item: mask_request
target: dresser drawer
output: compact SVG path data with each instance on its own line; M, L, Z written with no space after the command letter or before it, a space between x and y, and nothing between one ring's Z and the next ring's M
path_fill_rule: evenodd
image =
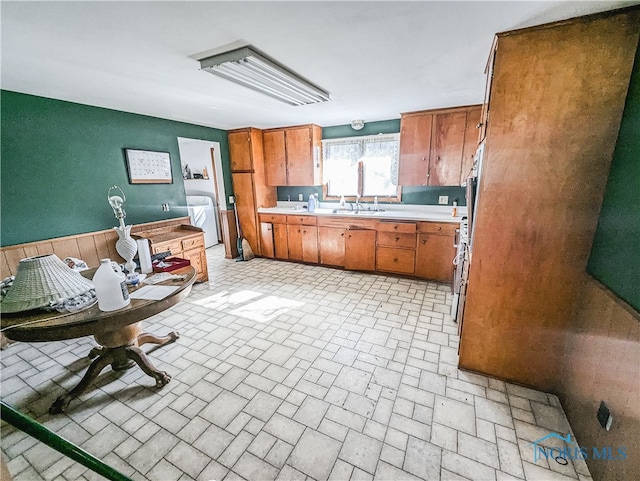
M390 232L382 231L384 232L379 232L377 237L379 246L399 247L404 248L411 248L411 249L416 247L416 233Z
M152 254L160 253L163 252L170 251L174 256L179 254L183 251L182 246L182 242L179 238L174 240L157 243L152 245Z
M379 222L377 228L378 232L391 232L412 233L416 233L416 223L412 222Z
M282 214L259 214L259 218L260 222L267 223L286 224L287 220L287 216Z
M378 247L376 250L376 270L390 272L405 274L413 274L415 270L415 250L403 249L399 249L388 247Z
M294 225L316 225L317 221L315 216L309 215L294 216L288 215L287 218L287 224Z
M195 237L182 240L182 250L185 250L184 251L196 248L204 248L204 241L203 236L197 236Z

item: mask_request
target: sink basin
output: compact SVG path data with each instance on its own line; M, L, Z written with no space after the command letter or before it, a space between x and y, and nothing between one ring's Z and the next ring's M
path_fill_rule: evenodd
M341 215L365 216L369 216L379 214L381 213L379 211L365 210L361 210L359 211L348 211L340 212Z

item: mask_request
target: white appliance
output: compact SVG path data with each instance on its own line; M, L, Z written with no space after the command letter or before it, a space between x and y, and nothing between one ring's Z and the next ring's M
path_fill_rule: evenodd
M214 199L210 196L206 195L187 195L186 198L188 211L192 225L202 228L204 233L205 245L205 249L219 243L216 211Z

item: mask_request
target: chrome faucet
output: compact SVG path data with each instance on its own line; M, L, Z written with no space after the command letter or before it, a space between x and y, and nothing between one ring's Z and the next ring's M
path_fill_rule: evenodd
M358 194L356 194L356 212L359 212L361 207L360 200L361 196Z

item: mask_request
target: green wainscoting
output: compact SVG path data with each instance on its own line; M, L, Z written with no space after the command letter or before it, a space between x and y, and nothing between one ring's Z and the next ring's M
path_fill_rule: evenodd
M220 142L226 191L232 192L226 131L168 120L2 90L1 95L1 245L5 246L111 228L118 224L107 202L107 189L116 183L126 194L127 225L185 216L187 212L177 137ZM163 151L171 153L173 184L129 184L123 148ZM169 202L171 210L165 213L160 206Z

